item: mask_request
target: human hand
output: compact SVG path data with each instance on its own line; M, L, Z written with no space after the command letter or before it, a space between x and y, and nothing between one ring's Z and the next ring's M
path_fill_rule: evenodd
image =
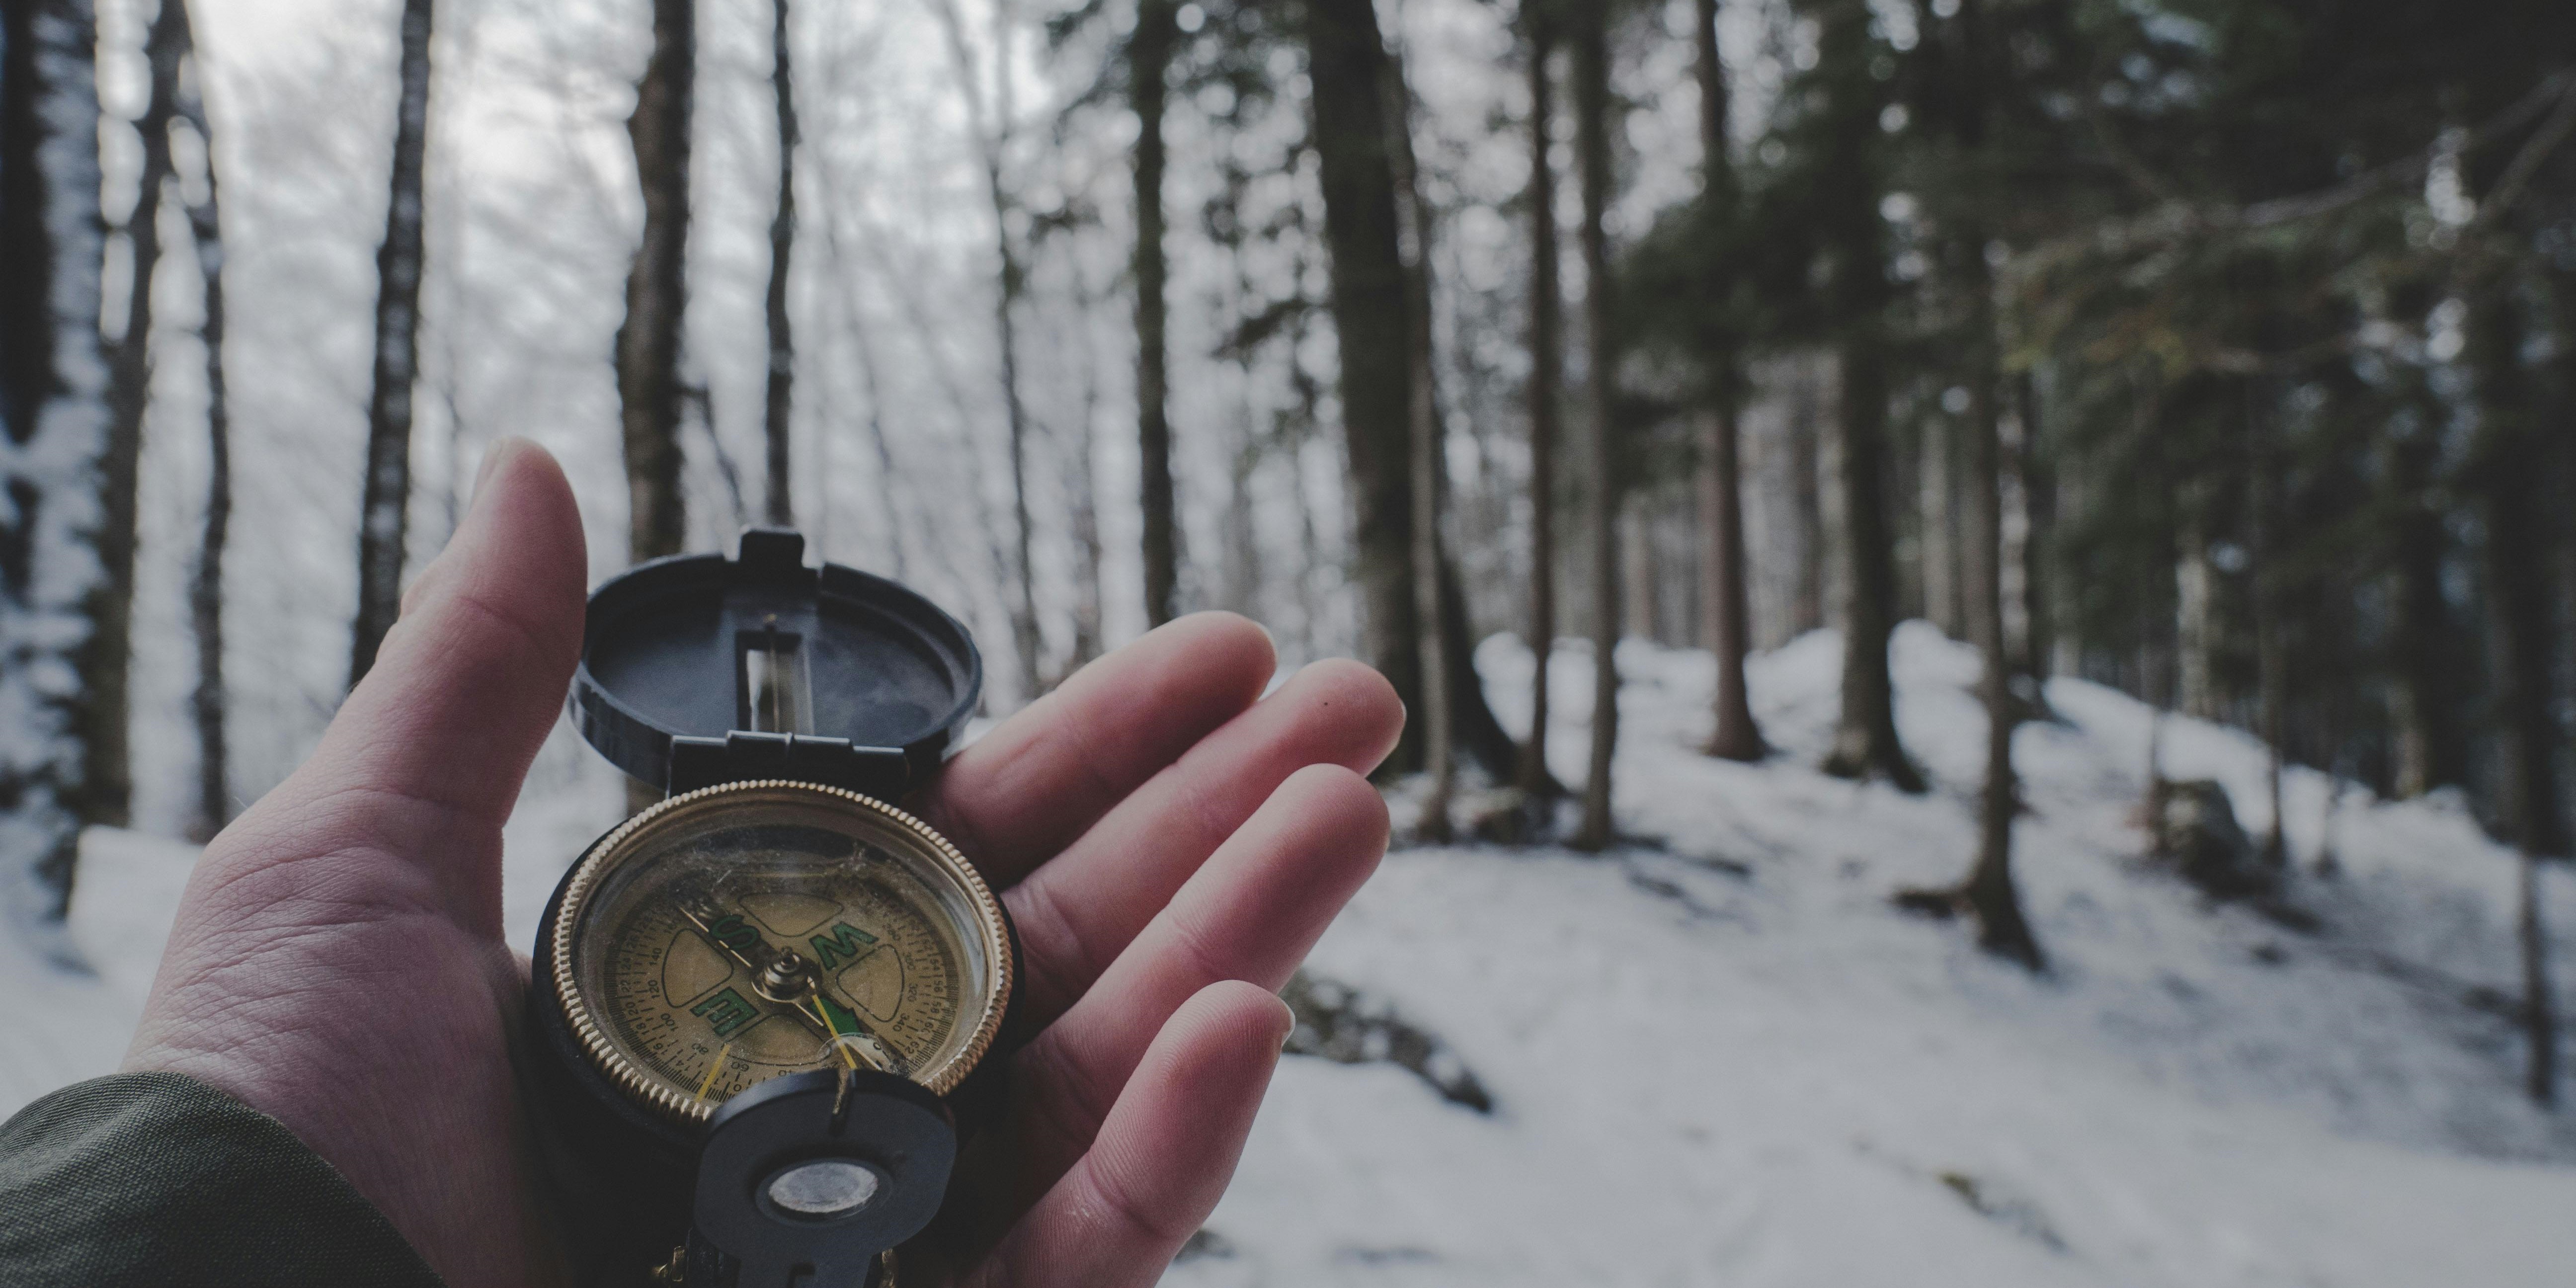
M915 808L974 859L1011 909L1023 942L1025 1032L1004 1120L961 1159L961 1189L981 1199L978 1222L945 1224L906 1251L904 1282L1149 1284L1223 1193L1289 1024L1274 991L1374 866L1388 838L1384 806L1360 776L1391 750L1403 713L1383 679L1353 662L1317 663L1262 700L1275 663L1268 637L1243 619L1209 613L1174 623L1092 665L961 753ZM541 448L511 441L491 448L470 515L406 597L402 619L306 764L211 842L193 876L126 1066L191 1075L279 1119L336 1168L457 1288L558 1282L567 1265L542 1199L508 1057L528 976L501 929L501 827L562 701L579 648L586 567L579 517L561 473Z

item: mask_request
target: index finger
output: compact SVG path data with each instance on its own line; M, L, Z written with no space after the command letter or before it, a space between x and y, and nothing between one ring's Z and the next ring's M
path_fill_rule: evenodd
M1090 664L956 756L920 808L927 821L960 844L996 888L1012 885L1088 829L1115 804L1258 699L1276 670L1276 653L1269 635L1250 620L1231 613L1207 612L1180 618Z

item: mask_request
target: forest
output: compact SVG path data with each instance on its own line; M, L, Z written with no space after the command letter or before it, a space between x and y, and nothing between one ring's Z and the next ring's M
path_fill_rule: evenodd
M1176 614L1221 607L1264 621L1289 661L1355 654L1392 679L1413 717L1385 782L1416 840L1616 852L1634 841L1618 716L1632 644L1709 654L1693 753L1938 794L1901 713L1889 642L1916 618L1976 651L1980 758L1950 878L1879 893L2035 973L2053 962L2015 880L2032 730L2063 722L2051 682L2076 678L2260 741L2269 802L2249 808L2240 881L2267 889L2336 866L2333 840L2300 848L2281 784L2302 766L2358 800L2433 800L2519 856L2509 1017L2521 1094L2545 1106L2560 1092L2544 870L2568 858L2576 757L2576 7L2540 0L678 0L6 0L0 59L0 839L13 927L41 940L72 906L84 827L206 838L302 758L446 536L486 444L525 434L562 456L588 515L593 572L730 543L746 525L799 526L822 556L912 583L977 629L998 715ZM1823 629L1838 642L1830 745L1809 756L1768 737L1749 663ZM2150 849L2211 835L2205 797L2161 760L2162 715L2135 770ZM1536 650L1539 665L1492 665L1493 636Z

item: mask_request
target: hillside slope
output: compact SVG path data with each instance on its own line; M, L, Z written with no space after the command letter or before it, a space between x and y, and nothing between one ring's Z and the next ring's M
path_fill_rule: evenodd
M2576 1258L2576 1124L2532 1111L2516 1092L2520 1050L2507 1019L2462 1000L2475 988L2512 995L2511 860L2452 807L2345 799L2336 820L2344 877L2295 880L2288 898L2322 923L2305 935L2142 867L2129 818L2141 786L2150 712L2111 690L2060 680L2048 693L2064 723L2025 727L2017 743L2032 812L2019 829L2022 889L2055 969L2038 980L1969 948L1967 930L1896 913L1890 891L1956 879L1975 840L1969 805L1983 759L1973 654L1916 623L1895 643L1901 729L1937 784L1923 799L1815 775L1835 713L1839 641L1819 633L1754 662L1751 686L1777 758L1750 768L1700 758L1712 668L1706 655L1624 646L1619 819L1645 843L1604 856L1460 847L1399 852L1317 950L1311 969L1367 990L1448 1040L1500 1102L1490 1119L1449 1105L1391 1066L1288 1062L1204 1251L1175 1270L1175 1284L2096 1285L2565 1285ZM2240 733L2174 720L2166 732L2170 772L2225 782L2250 831L2266 826L2262 748ZM2329 784L2302 770L2288 781L2289 836L2303 863L2316 848ZM1498 704L1526 716L1527 651L1497 638L1479 659ZM1554 731L1558 773L1579 782L1587 712L1577 706ZM1559 651L1556 693L1589 693L1589 653ZM2576 883L2554 873L2549 892L2563 920L2576 920Z

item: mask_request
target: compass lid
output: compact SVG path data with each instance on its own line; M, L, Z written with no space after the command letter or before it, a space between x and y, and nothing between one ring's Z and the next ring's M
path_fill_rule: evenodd
M591 745L628 774L675 794L732 780L785 779L842 787L891 800L931 773L977 706L982 678L980 657L967 628L922 596L898 583L838 565L805 566L803 537L792 530L746 530L735 559L716 554L676 556L643 564L603 584L590 597L582 654L568 703L572 721Z

